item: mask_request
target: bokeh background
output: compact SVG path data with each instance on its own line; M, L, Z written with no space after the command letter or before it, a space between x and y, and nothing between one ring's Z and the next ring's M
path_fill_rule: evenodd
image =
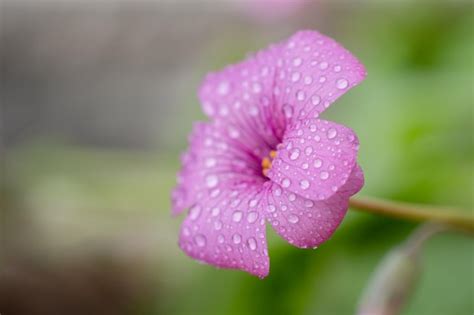
M317 29L341 42L365 64L370 74L365 82L342 97L324 116L354 128L361 140L360 161L366 175L366 185L360 194L415 202L457 206L473 209L473 102L474 10L472 1L303 1L301 5L274 16L272 4L264 4L257 13L237 0L127 1L86 1L2 0L0 5L1 103L1 201L0 311L1 315L29 314L187 314L311 314L334 315L353 314L362 291L375 267L388 250L403 241L416 226L412 223L351 211L331 240L316 250L300 250L284 242L269 228L271 273L264 281L237 271L218 270L187 258L176 245L181 217L170 217L170 194L179 165L179 153L185 149L192 122L203 118L195 92L205 73L241 59L247 54L304 28ZM431 240L422 251L422 271L418 288L403 314L416 315L474 314L474 245L471 238L454 234L442 234Z

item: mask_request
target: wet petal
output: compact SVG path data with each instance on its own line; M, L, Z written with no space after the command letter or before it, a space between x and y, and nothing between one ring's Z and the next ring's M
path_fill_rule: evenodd
M276 67L275 57L281 52L279 45L274 45L249 57L241 63L228 66L222 70L207 75L199 90L199 98L204 111L208 116L216 120L222 120L233 124L239 131L241 137L259 144L267 144L269 150L276 145L284 130L284 121L280 121L282 115L275 115L273 97L272 97ZM261 157L268 152L263 152Z
M172 193L173 214L177 214L193 204L198 200L211 196L216 197L224 190L238 183L246 182L251 183L260 182L264 181L261 175L260 158L251 153L248 148L243 142L238 139L234 139L225 131L228 126L215 122L210 123L196 123L189 139L190 145L188 151L183 154L181 160L182 164L182 168L178 175L178 184Z
M185 253L191 257L218 267L243 270L260 277L265 277L269 271L269 262L265 232L265 219L261 213L262 202L261 193L261 186L242 184L225 191L218 198L208 198L195 204L191 209L181 228L179 244Z
M332 195L329 199L316 201L304 198L274 183L269 183L269 187L266 192L265 202L266 214L267 219L278 233L281 236L290 243L298 247L305 248L309 247L313 248L318 246L330 238L343 219L348 208L349 197L361 189L364 181L362 172L359 166L355 165L349 179L336 194Z
M359 84L366 76L365 68L352 54L341 45L332 39L314 31L300 31L287 40L283 45L279 62L280 66L276 78L276 85L280 91L276 98L276 102L280 104L292 121L312 117L317 117L337 99L351 88Z
M279 147L268 176L272 181L279 184L286 189L307 199L316 200L324 200L335 194L347 181L356 162L358 147L358 140L354 133L351 129L335 123L316 119L309 119L289 126L282 143Z

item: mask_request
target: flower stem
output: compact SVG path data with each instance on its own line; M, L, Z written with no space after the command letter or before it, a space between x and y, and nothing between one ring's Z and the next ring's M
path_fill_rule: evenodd
M355 210L394 217L418 222L429 221L440 223L469 232L474 233L474 217L471 212L464 210L458 210L451 208L444 208L425 205L391 201L367 197L355 197L350 199L350 207Z

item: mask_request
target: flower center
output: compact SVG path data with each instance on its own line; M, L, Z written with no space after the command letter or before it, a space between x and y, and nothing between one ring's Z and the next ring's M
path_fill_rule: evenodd
M269 171L271 168L273 159L275 158L277 153L274 149L269 152L269 156L263 158L261 163L262 169L262 173L266 178Z

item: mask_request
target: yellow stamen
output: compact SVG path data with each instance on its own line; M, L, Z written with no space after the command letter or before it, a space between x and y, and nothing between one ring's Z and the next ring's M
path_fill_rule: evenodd
M262 160L261 164L262 168L262 172L264 176L267 176L268 173L271 168L272 164L272 160L276 157L276 151L273 150L269 152L269 157L264 157Z

